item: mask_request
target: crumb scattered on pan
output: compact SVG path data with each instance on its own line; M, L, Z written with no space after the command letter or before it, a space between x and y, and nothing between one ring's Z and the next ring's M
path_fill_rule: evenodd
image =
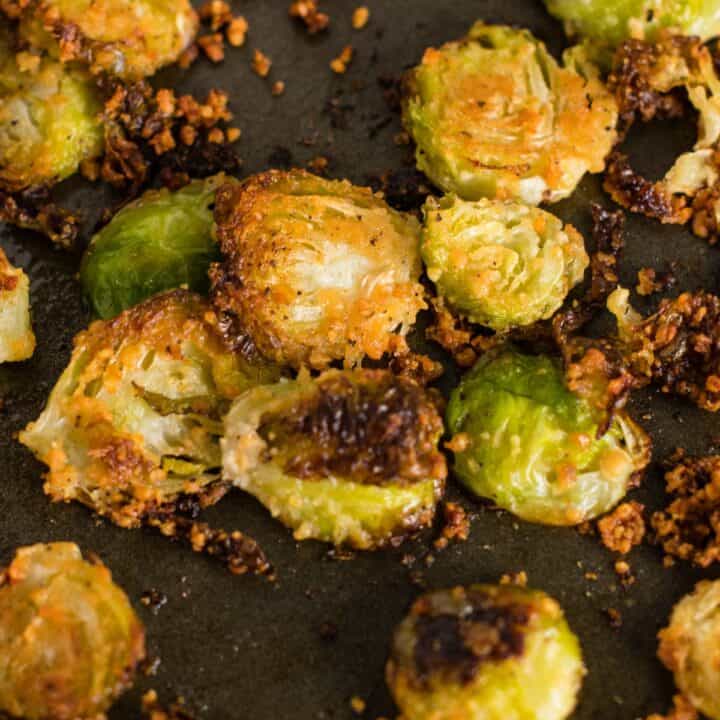
M258 49L253 50L253 56L251 65L254 72L259 76L264 78L269 74L272 64L271 59L261 51Z
M521 571L513 573L507 573L502 575L499 581L499 585L515 585L521 587L526 587L528 579L526 571Z
M673 699L674 707L667 715L653 714L647 717L646 720L698 720L699 714L692 704L683 695L675 695Z
M604 611L608 619L611 627L615 629L622 627L623 622L623 618L621 613L617 608L611 607Z
M617 560L614 565L614 571L620 580L621 584L625 587L632 585L637 581L628 562L624 560Z
M638 282L636 288L637 293L642 296L647 296L664 291L671 287L675 284L676 279L672 271L664 273L660 273L651 268L642 268L638 273Z
M244 45L249 27L247 20L242 16L238 16L233 18L227 26L225 31L227 39L231 46L238 47Z
M291 3L289 10L290 17L301 19L310 35L326 30L330 22L330 18L328 14L320 11L316 0L297 0Z
M644 506L637 502L633 501L621 504L613 512L599 520L597 524L603 544L611 551L625 555L635 546L641 544L645 534L645 521L643 516Z
M327 157L323 156L317 156L307 163L308 169L312 172L317 175L325 175L328 169L329 165L329 161Z
M337 74L345 74L354 56L354 50L352 45L346 45L338 56L331 61L330 66L333 72Z
M443 505L443 514L444 524L441 532L441 536L434 541L434 545L435 549L440 550L445 549L452 540L464 541L468 540L470 528L470 519L467 513L463 507L457 503L451 502L445 502Z
M168 599L167 595L161 591L153 588L142 593L140 600L143 605L151 609L155 614L167 603Z
M366 702L361 698L357 696L353 696L350 701L350 706L353 712L357 715L361 715L365 712L366 706Z
M285 91L285 82L280 80L273 82L271 90L272 95L276 97L282 95Z
M352 17L352 25L355 30L361 30L368 24L370 16L370 12L367 6L359 6L354 11Z
M590 571L586 571L588 572L585 572L584 576L586 580L594 582L598 580L598 576L597 573Z
M670 498L668 506L662 511L654 513L651 522L656 541L661 545L668 559L666 566L672 564L672 558L688 560L701 567L707 567L717 561L720 556L720 455L701 457L689 457L679 449L668 461L669 467L665 476L667 492Z
M148 720L193 720L185 706L184 698L180 698L166 707L161 704L157 693L154 689L150 689L142 696L141 703L141 715Z

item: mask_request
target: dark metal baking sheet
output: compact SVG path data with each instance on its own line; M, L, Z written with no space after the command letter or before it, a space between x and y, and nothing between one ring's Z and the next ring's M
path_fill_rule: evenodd
M352 718L349 701L355 694L367 701L366 717L394 716L382 672L390 635L423 581L428 588L497 579L503 572L525 570L531 583L560 599L583 646L588 670L576 720L632 720L668 706L673 682L655 658L656 636L672 605L702 574L683 565L664 571L659 551L643 546L630 557L639 581L627 591L619 588L612 570L613 559L594 539L571 530L536 527L479 507L470 540L438 554L432 567L402 565L402 555L422 547L411 545L392 552L360 555L349 562L330 558L327 547L311 542L299 544L252 499L236 493L206 514L211 523L246 529L258 538L279 569L278 583L230 576L222 567L148 531L125 531L95 519L81 506L51 505L42 493L41 468L13 435L37 414L69 356L72 336L89 321L75 279L79 257L51 249L44 239L3 226L0 244L30 274L38 349L30 362L0 366L0 562L6 562L17 545L68 538L101 555L130 596L147 626L150 650L162 659L156 677L141 679L111 712L114 718L136 718L140 691L154 686L165 699L182 694L200 719L307 720ZM365 0L373 13L370 24L362 33L350 29L350 14L359 0L326 0L333 24L329 33L311 39L287 17L288 0L246 0L233 5L248 18L251 28L245 48L231 49L220 67L200 60L188 73L166 72L159 81L202 92L214 86L227 88L242 135L240 146L248 175L289 159L300 165L320 154L331 158L330 174L363 183L367 176L403 166L406 150L394 144L399 119L389 115L376 78L396 73L420 59L424 47L458 37L477 18L528 26L558 52L564 42L560 26L549 18L537 0ZM717 289L720 253L686 231L635 217L629 219L623 281L633 287L638 268L677 262L678 289ZM679 444L694 452L706 452L720 431L720 418L649 392L635 402L638 413L649 414L657 461ZM687 124L673 123L644 129L633 136L633 155L643 169L660 174L678 152L693 144L693 131ZM588 203L604 198L598 178L586 178L573 198L555 209L588 235ZM283 97L272 98L268 83L249 71L250 52L257 46L273 59L271 78L287 82ZM66 193L77 204L96 213L106 198L103 190L72 181ZM634 497L654 508L662 503L662 476L656 465ZM327 64L349 42L357 54L346 77L334 77ZM169 602L155 614L139 604L141 592L154 588L166 594ZM622 629L613 631L602 611L617 607L625 617ZM334 100L346 122L334 122L326 107ZM333 640L322 629L328 623L338 630ZM599 574L595 583L584 578L588 570Z

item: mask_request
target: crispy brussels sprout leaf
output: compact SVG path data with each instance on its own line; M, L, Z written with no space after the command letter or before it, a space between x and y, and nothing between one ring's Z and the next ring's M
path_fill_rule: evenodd
M686 698L710 720L720 720L720 669L716 661L718 644L720 640L720 581L706 581L699 582L691 594L687 595L675 606L668 626L659 633L659 657L669 670L673 673L676 685Z
M314 380L303 374L298 380L250 389L236 400L226 420L226 435L222 442L224 478L256 496L280 520L295 531L296 539L312 538L362 549L377 548L428 525L432 521L437 503L443 492L447 466L436 446L443 430L441 418L429 396L419 386L384 371L329 371Z
M720 2L714 0L545 0L548 10L565 23L568 34L600 41L614 47L629 38L646 38L652 40L661 28L671 28L685 34L699 36L705 40L720 34Z
M131 685L136 666L145 654L143 628L122 589L113 583L110 573L99 561L92 563L84 560L78 547L69 541L20 548L6 571L0 591L0 710L15 716L35 720L58 718L93 719L101 716L121 693Z
M578 640L569 627L557 602L541 592L510 586L475 585L430 593L419 598L396 631L386 671L387 683L405 719L414 720L565 720L573 711L585 672Z
M102 151L103 137L99 117L101 107L95 86L81 73L50 59L32 56L27 53L16 55L11 47L8 34L0 28L0 190L17 191L33 185L49 184L62 180L75 172L82 161L99 155Z
M155 297L109 321L98 321L76 337L72 359L54 389L43 413L19 437L49 469L44 490L55 501L78 500L125 528L147 523L159 525L167 534L184 533L185 525L172 519L177 510L212 504L228 489L220 478L222 419L232 400L249 387L279 378L277 369L265 362L230 352L225 346L212 309L201 297L180 289ZM200 544L199 533L192 543L210 551L212 537Z
M608 431L598 437L602 417L590 403L576 396L565 387L561 365L548 357L523 355L511 350L488 353L482 357L453 393L447 411L448 430L454 435L450 446L455 454L455 471L463 482L477 494L529 521L553 525L573 525L598 516L612 509L626 493L637 475L649 463L649 438L622 410L616 413Z
M482 198L516 199L528 204L557 201L570 195L586 172L600 172L616 138L617 107L614 99L594 72L584 77L573 68L561 68L541 43L528 32L478 22L464 40L427 50L421 64L408 73L403 108L404 125L417 144L417 166L441 189L469 200Z
M344 181L325 180L302 171L270 172L251 178L240 186L226 186L220 189L216 205L217 234L224 260L211 272L214 304L224 313L236 319L238 338L249 338L263 355L281 364L296 367L308 365L321 370L338 358L353 366L365 356L376 359L392 349L413 324L418 311L425 307L420 277L422 266L419 250L420 227L416 219L391 209L380 196Z
M429 278L436 284L439 293L457 311L471 321L501 331L549 318L562 304L570 289L580 282L589 262L582 236L571 226L565 226L552 214L520 204L483 199L475 202L463 201L453 196L447 196L441 200L429 199L424 206L425 219L421 250Z
M21 361L29 358L33 354L35 347L35 337L32 330L30 316L29 287L29 280L27 276L22 270L11 265L0 247L0 362L15 361Z
M173 193L166 189L148 191L137 200L123 208L93 239L83 259L80 272L81 284L95 312L102 318L109 318L160 292L184 286L204 294L209 289L208 270L211 263L219 257L215 241L212 236L213 210L217 188L227 180L223 174L203 180L198 180Z
M133 79L154 74L158 69L177 60L192 41L197 31L198 18L188 0L64 0L0 0L0 4L6 12L19 17L21 38L35 47L42 48L63 61L79 61L88 65L93 73L107 73Z

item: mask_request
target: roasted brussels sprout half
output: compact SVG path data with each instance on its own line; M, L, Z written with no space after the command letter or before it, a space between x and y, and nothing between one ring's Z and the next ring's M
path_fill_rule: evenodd
M669 625L659 633L660 644L658 654L661 660L674 675L676 685L687 699L706 716L712 720L720 720L720 667L717 662L718 644L720 640L720 580L699 582L693 592L680 600L673 610Z
M220 478L221 460L219 439L222 434L222 419L232 400L248 387L278 379L277 370L268 364L226 350L213 310L202 298L181 289L156 296L109 321L98 321L76 337L71 361L55 387L41 416L20 434L20 439L49 469L44 490L56 501L79 500L123 527L135 527L150 517L164 514L189 497L203 505L216 501L226 489Z
M217 188L227 180L223 174L203 180L196 180L176 192L165 189L148 191L136 201L124 207L92 240L81 265L80 277L83 288L95 312L102 318L109 318L159 292L185 286L202 294L209 289L208 272L210 265L219 255L212 233L213 209Z
M528 204L557 201L570 195L586 172L600 172L616 138L617 105L590 64L583 67L584 77L573 67L560 67L543 44L526 31L476 22L466 39L426 51L422 63L407 74L403 111L404 125L417 144L417 166L440 188L469 200L482 198L516 199Z
M582 0L545 0L548 10L565 23L568 34L572 36L578 35L614 46L629 38L653 38L661 28L670 28L688 35L694 35L706 39L720 34L720 2L716 0Z
M101 107L94 85L79 71L65 67L58 62L26 53L15 55L7 32L0 27L0 190L17 191L35 185L50 184L63 179L74 173L82 161L100 154L103 146L103 135L99 118Z
M585 672L578 640L569 628L558 603L543 593L513 586L474 585L469 587L433 592L419 598L396 631L386 671L387 682L404 718L411 720L562 720L573 712Z
M29 358L33 354L35 347L35 337L32 330L30 316L29 287L29 281L27 276L21 269L13 267L9 262L3 250L0 247L0 362L15 361L21 361Z
M455 470L460 479L477 494L529 521L553 525L574 525L609 511L621 500L636 477L649 461L649 438L623 411L617 411L608 431L598 437L601 415L590 403L576 396L565 387L561 364L548 357L523 355L513 350L500 350L483 356L452 394L447 412L448 429L454 435L450 445L455 454Z
M439 294L457 311L471 321L501 331L549 318L562 304L570 289L581 281L589 261L582 236L570 225L564 226L560 220L550 213L520 204L483 199L475 202L463 201L454 196L447 196L441 200L429 199L424 206L425 219L421 249L428 276L437 286Z
M211 272L214 304L225 313L236 318L239 337L249 338L263 355L281 364L296 367L307 365L323 370L332 360L343 359L351 366L366 356L376 359L394 348L399 338L408 332L419 310L425 306L420 278L422 267L419 249L420 228L416 218L392 210L380 196L344 181L325 180L302 171L280 172L272 171L251 178L240 186L226 185L218 192L215 215L218 237L224 261Z
M192 41L197 31L198 19L189 0L0 0L0 4L7 13L20 19L20 34L23 40L38 48L46 50L64 62L77 61L87 64L94 73L102 72L133 79L152 75L160 68L177 60Z
M256 496L282 522L294 530L296 539L316 539L366 550L382 546L430 524L444 488L447 464L436 446L444 430L434 402L420 386L382 370L330 371L313 380L305 374L296 380L250 389L235 401L225 423L225 437L222 442L224 478Z
M136 666L145 656L144 631L123 590L113 583L110 573L99 561L87 562L74 542L58 542L20 548L4 573L0 593L0 711L30 720L57 720L61 718L87 720L101 717L119 695L131 685Z

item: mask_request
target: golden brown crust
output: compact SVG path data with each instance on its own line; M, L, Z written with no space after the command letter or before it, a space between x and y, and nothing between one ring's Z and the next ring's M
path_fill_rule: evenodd
M654 714L647 717L646 720L698 720L699 714L696 708L682 695L675 695L673 699L673 707L666 715Z
M312 35L325 30L329 26L330 20L329 15L319 10L317 0L296 0L289 6L289 13L290 17L301 20L304 24L309 34Z
M641 544L645 534L645 522L643 516L644 506L637 502L631 501L620 505L611 513L598 521L597 525L603 544L610 550L625 555L635 546Z

